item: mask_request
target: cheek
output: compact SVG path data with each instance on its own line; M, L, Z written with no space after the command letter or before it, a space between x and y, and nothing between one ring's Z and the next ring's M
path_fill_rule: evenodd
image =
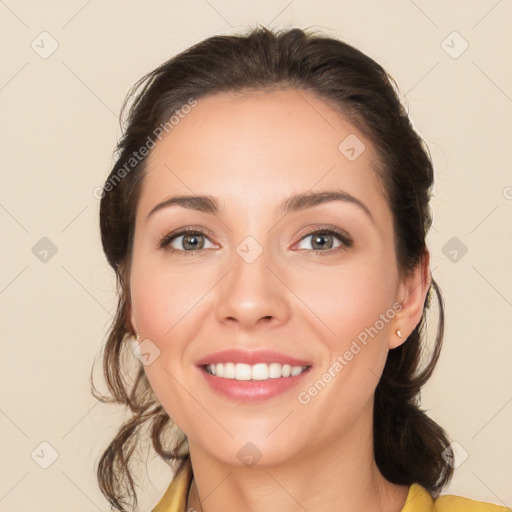
M367 253L363 259L355 257L345 264L338 267L319 267L313 272L303 275L296 285L297 294L318 318L322 320L333 336L334 345L342 345L365 329L374 325L377 321L379 330L386 330L388 323L384 327L379 319L387 313L389 318L393 313L394 292L396 287L396 274L392 260L388 264L385 259L375 254Z
M192 330L197 324L194 314L195 310L194 306L205 292L197 289L196 282L189 272L172 272L154 261L149 263L140 257L137 264L133 266L130 281L132 306L142 340L149 339L156 347L158 355L151 364L145 365L144 369L153 392L172 420L179 428L186 431L190 429L187 412L191 407L190 398L180 384L186 382L191 377L186 373L190 370L187 358L189 341L193 336Z
M355 411L370 398L377 384L384 367L389 346L390 322L395 315L393 307L396 284L396 277L392 260L387 260L380 254L367 254L365 258L355 259L333 272L333 268L323 270L324 276L318 273L305 279L301 288L304 295L304 301L310 305L316 316L312 323L320 326L315 329L328 351L329 355L322 370L336 376L328 386L330 390L316 403L318 408L327 407L331 399L343 406L339 412L323 413L335 416L344 415L341 411ZM332 378L327 374L326 380ZM339 363L333 368L335 362ZM318 322L317 317L323 322Z
M302 394L298 397L300 403L308 406L305 410L314 417L323 417L327 425L348 425L370 400L381 375L386 361L391 320L396 315L393 306L396 282L392 266L378 261L378 257L373 256L363 261L349 265L334 272L329 268L322 277L319 273L304 279L301 288L304 300L316 314L310 324L329 353L311 387L302 389ZM331 407L334 402L338 407ZM320 288L319 283L325 283Z
M144 336L153 340L157 344L162 344L167 340L175 338L176 333L194 318L194 312L203 295L210 289L204 275L198 277L194 271L183 266L179 267L172 267L156 258L151 261L140 258L133 268L130 281L132 306L139 330Z
M208 292L215 285L215 279L206 272L196 272L184 266L172 267L164 261L145 261L144 257L139 257L137 263L133 265L130 280L132 308L142 340L148 339L156 346L158 356L153 363L144 367L149 381L159 401L164 404L167 411L179 411L186 405L181 401L183 393L179 383L191 378L187 372L194 371L191 366L191 350L204 322L200 317L206 309L213 307L208 302Z

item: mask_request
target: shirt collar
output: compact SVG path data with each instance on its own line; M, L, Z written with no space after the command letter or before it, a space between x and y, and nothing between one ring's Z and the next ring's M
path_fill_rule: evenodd
M174 477L165 493L152 512L186 512L187 499L193 476L190 458L187 458L183 463ZM408 494L404 505L401 512L429 512L434 510L434 501L429 492L418 483L413 483L409 488Z

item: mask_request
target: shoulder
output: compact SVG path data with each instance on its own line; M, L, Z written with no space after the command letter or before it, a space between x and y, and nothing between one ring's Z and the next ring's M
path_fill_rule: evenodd
M507 507L491 503L479 501L455 495L442 495L435 500L435 506L434 510L437 512L511 512L512 509Z
M491 503L479 501L464 497L448 494L439 496L435 500L427 490L418 483L415 483L410 486L406 502L401 512L512 512L511 508Z

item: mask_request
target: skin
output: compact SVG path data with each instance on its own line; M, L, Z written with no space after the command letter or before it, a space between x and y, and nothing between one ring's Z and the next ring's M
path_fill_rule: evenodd
M374 393L389 351L404 342L420 320L430 281L428 252L413 273L401 280L394 251L392 215L374 169L379 160L371 142L322 100L308 92L286 89L241 95L230 93L205 97L152 149L136 214L133 260L130 275L132 327L142 340L149 339L161 353L145 370L158 401L188 438L194 477L187 506L208 512L238 510L291 512L304 509L310 511L343 511L401 511L409 488L389 483L378 470L373 457L372 430ZM250 350L273 349L314 363L301 387L258 404L234 402L212 391L194 362L215 351L235 347ZM371 326L397 302L403 307L306 406L298 402L297 393L311 387L367 326ZM364 202L375 220L353 203L336 201L282 216L276 209L291 194L340 188ZM160 210L146 220L149 211L170 195L214 195L225 209L220 217L175 206ZM171 243L180 253L158 248L158 241L172 231L189 226L206 231L202 249L189 249L181 235ZM322 254L315 254L312 231L331 225L347 232L355 243L350 247L338 251L341 241L327 237ZM355 161L349 161L337 147L350 134L355 134L367 147ZM264 252L250 265L235 250L249 235L257 240ZM250 440L263 455L256 465L246 468L236 454ZM400 328L403 339L394 333Z

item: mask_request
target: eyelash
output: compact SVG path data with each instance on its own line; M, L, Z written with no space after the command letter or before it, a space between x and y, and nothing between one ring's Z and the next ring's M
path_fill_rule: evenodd
M330 254L338 250L345 250L349 248L353 245L353 240L344 231L332 227L328 228L324 228L316 229L305 234L298 242L309 236L317 234L323 234L332 235L339 239L342 243L342 245L334 249L322 250L317 250L299 249L302 250L306 250L315 254ZM173 253L180 253L188 256L206 249L193 250L189 251L181 250L170 247L170 243L176 238L183 235L191 234L203 236L208 238L207 234L198 229L184 229L177 232L168 234L159 241L158 248L167 250Z

